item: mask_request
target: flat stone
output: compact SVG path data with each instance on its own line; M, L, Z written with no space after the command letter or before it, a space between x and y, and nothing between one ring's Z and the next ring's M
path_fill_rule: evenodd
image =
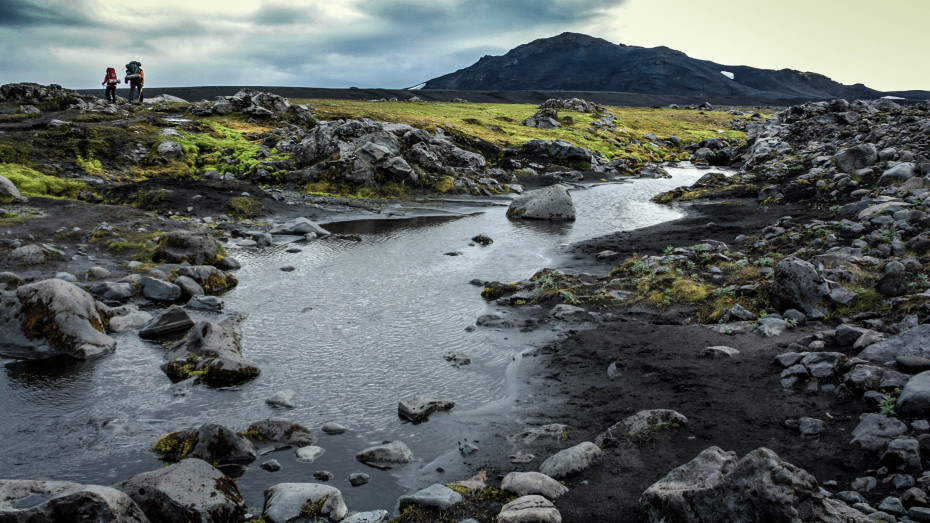
M278 392L265 400L266 404L276 407L287 408L291 409L296 408L293 399L296 393L290 389L286 389Z
M321 456L325 453L325 449L318 446L311 446L313 445L299 448L295 452L297 460L304 462L311 463Z
M409 505L416 505L433 508L441 510L447 510L459 503L463 500L462 495L446 486L441 484L434 484L413 494L401 496L398 502L400 510Z
M427 395L422 395L403 400L398 405L398 412L400 416L414 422L425 420L433 411L450 409L455 406L455 401L441 399Z
M376 510L374 511L360 512L347 517L346 519L342 520L342 523L386 523L390 521L390 516L387 510Z
M349 430L344 426L335 422L325 422L321 429L323 433L332 435L341 434Z
M355 459L362 462L379 463L410 463L413 459L413 455L411 451L403 442L397 441L393 441L382 444L366 448L356 454Z
M265 498L263 516L269 523L285 523L296 519L300 516L304 506L309 505L313 506L324 500L319 510L319 515L325 517L330 521L341 521L346 517L348 510L345 504L340 490L331 486L312 483L279 483L265 490Z
M553 500L568 492L569 489L554 479L542 473L529 471L531 472L512 472L506 475L501 484L501 489L505 491L512 492L520 496L532 495L532 494L544 496L548 499Z
M560 513L550 501L541 496L535 495L528 495L516 499L504 505L501 510L496 519L497 523L561 523L562 519Z
M726 358L728 359L739 354L737 349L726 346L709 346L711 347L706 347L701 351L700 356L715 359L722 358Z
M545 460L540 466L540 472L554 478L562 478L585 469L600 455L601 450L598 446L591 442L584 442L567 449L562 450Z

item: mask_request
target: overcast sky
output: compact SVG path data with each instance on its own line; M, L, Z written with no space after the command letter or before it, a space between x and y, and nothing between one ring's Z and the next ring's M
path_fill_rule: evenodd
M650 47L665 45L694 57L724 64L819 72L845 84L860 82L879 90L930 89L930 47L926 39L930 0L595 0L280 0L254 1L217 0L0 0L0 84L27 81L77 88L98 88L108 65L121 72L126 61L141 61L150 87L206 85L281 85L319 87L408 87L470 65L486 54L499 55L518 45L568 31L583 33L617 43Z

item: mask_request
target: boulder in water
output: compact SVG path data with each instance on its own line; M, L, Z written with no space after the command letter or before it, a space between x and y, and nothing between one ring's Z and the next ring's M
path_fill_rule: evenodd
M575 208L571 197L566 187L560 184L556 184L539 190L528 192L515 198L512 202L506 213L509 218L517 218L547 220L574 220L576 216Z

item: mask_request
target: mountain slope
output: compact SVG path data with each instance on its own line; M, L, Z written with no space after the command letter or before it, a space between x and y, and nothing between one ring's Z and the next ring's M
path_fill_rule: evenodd
M646 48L619 44L577 33L564 33L557 36L538 40L518 46L502 56L485 56L472 66L428 81L424 89L493 90L535 90L613 91L670 95L745 96L777 99L790 98L875 98L882 94L861 84L843 85L822 75L786 69L776 71L743 66L729 66L692 58L681 52L666 47ZM733 80L724 75L721 71L734 72Z

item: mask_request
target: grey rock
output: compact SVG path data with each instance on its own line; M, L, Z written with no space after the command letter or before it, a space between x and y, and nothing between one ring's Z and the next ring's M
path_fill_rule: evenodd
M409 505L416 505L443 510L448 510L463 500L462 495L446 486L441 484L434 484L413 494L401 496L398 501L400 510Z
M217 260L218 252L218 245L215 239L206 231L201 230L189 231L178 230L166 233L159 240L153 256L153 261L158 262L178 263L187 262L193 265L201 265L213 263Z
M292 235L303 236L310 233L314 233L318 236L327 236L331 233L307 218L299 217L273 228L270 233L274 235Z
M197 310L201 310L217 312L221 311L224 307L225 303L221 298L214 296L197 295L191 297L189 301L187 302L186 307Z
M168 140L165 140L158 145L156 151L159 155L169 159L176 159L184 156L184 151L181 145L176 142Z
M95 301L91 295L75 285L58 279L49 279L21 286L12 292L0 292L0 330L3 334L0 340L0 354L23 358L43 358L62 354L78 359L90 359L108 354L116 348L116 340L103 333L103 322Z
M234 480L226 476L208 463L199 459L191 458L167 467L136 475L113 486L129 495L152 522L161 521L186 521L201 522L240 520L245 514L243 499Z
M293 399L296 393L290 389L285 389L277 392L265 400L265 402L273 407L279 407L292 409L297 407L293 402Z
M613 425L595 439L595 445L601 447L614 444L623 439L634 437L644 432L667 428L674 428L687 425L688 419L683 415L673 410L667 409L652 409L638 412Z
M504 505L497 517L496 521L499 523L562 523L561 515L552 502L541 496L535 495L527 495L516 499Z
M916 176L915 165L909 162L902 162L884 171L878 181L878 185L885 185L902 183Z
M149 521L145 514L127 494L117 489L95 485L86 485L61 481L0 480L0 521L11 523L54 522L79 521L125 523L145 523Z
M265 462L260 465L261 468L270 472L275 472L281 470L282 466L275 458Z
M168 310L140 331L140 337L145 338L152 339L184 332L193 327L194 323L185 310L178 305L172 305Z
M584 442L567 449L562 450L545 460L540 466L539 472L554 478L561 478L580 471L586 468L597 459L601 452L600 448L592 442Z
M173 283L181 289L181 295L187 298L204 294L204 289L191 277L182 275L177 277Z
M128 283L101 282L91 287L89 292L99 299L105 301L125 301L133 296L132 286Z
M250 424L244 433L250 437L254 442L264 444L271 443L298 446L305 446L314 444L314 437L311 431L302 425L286 420L278 418L268 418Z
M455 406L455 401L441 399L428 395L420 395L415 397L406 399L399 402L398 407L398 412L401 417L415 422L424 420L432 413L438 410L448 410Z
M410 463L413 459L413 455L409 448L402 442L398 441L393 441L382 444L366 448L356 454L355 459L362 462L379 463Z
M566 187L560 184L556 184L542 189L525 193L519 196L512 201L506 213L509 218L518 218L548 220L575 220L576 212L572 199Z
M778 263L775 269L773 283L770 291L773 304L780 309L795 308L807 313L815 309L819 301L829 294L829 289L825 281L819 274L814 266L808 262L795 258L787 258Z
M191 265L178 267L174 272L180 277L186 277L190 278L203 287L203 293L210 294L220 292L236 286L239 283L235 276L228 272L226 272L209 265Z
M639 501L639 520L648 522L671 521L686 522L725 521L839 521L854 523L864 523L870 521L865 515L849 507L841 501L826 497L814 477L805 471L780 459L773 451L765 448L756 449L737 461L736 454L711 446L693 460L675 469L644 492Z
M821 420L808 417L803 417L798 420L798 427L802 439L807 440L819 440L826 424Z
M897 470L902 472L919 473L922 471L919 443L916 438L908 437L898 437L889 443L885 452L881 457L881 462L893 470Z
M340 434L345 433L348 429L344 426L338 423L334 422L325 422L321 429L324 433L332 435Z
M918 522L930 522L930 508L926 507L912 507L907 511L907 516L911 519Z
M168 361L161 369L174 379L182 379L188 377L185 372L191 370L204 372L200 379L209 384L218 385L238 383L254 378L260 373L259 366L243 357L239 324L244 320L244 316L234 315L219 323L204 321L197 324L164 355Z
M149 324L152 320L153 316L147 312L136 310L124 315L112 317L109 323L109 330L116 333L125 332L131 330L137 330L142 328Z
M764 337L771 337L780 336L788 328L785 320L781 318L773 316L767 316L758 320L759 325L755 331Z
M319 510L319 515L325 517L330 521L341 521L346 517L348 510L345 504L340 490L333 486L309 483L279 483L265 490L265 498L263 516L266 520L272 523L287 523L299 517L304 505L314 505L324 500Z
M90 280L101 280L107 278L111 275L110 271L104 268L100 267L91 267L85 275L85 279Z
M181 288L175 284L147 276L141 278L140 282L142 295L149 300L167 302L172 302L179 299L182 294Z
M221 259L216 265L218 269L225 270L236 270L241 268L241 264L236 258L227 256Z
M924 358L930 358L930 324L922 324L905 332L871 345L858 354L859 358L877 363L884 363L892 361L901 356L914 356Z
M342 523L387 523L390 519L389 513L385 510L376 510L374 511L360 512L347 517L346 519L342 520Z
M6 263L10 265L19 266L31 266L43 264L48 260L45 251L38 245L30 244L15 248L6 258Z
M0 199L7 198L12 198L14 202L19 202L26 201L16 186L7 178L1 175L0 176Z
M522 496L534 494L543 496L548 499L553 500L568 492L568 488L552 478L539 472L512 472L506 475L502 481L501 485L501 489Z
M878 483L877 478L870 476L866 476L864 477L860 477L853 480L850 486L854 491L859 492L869 492L873 490L877 487Z
M351 473L348 478L349 483L354 487L360 486L366 484L370 481L370 475L363 473Z
M889 496L882 500L878 507L878 510L897 516L905 515L906 510L900 498Z
M296 459L303 462L311 463L321 456L325 453L325 449L318 446L311 445L309 446L301 447L295 451Z
M846 173L853 173L858 170L869 166L878 160L878 152L874 144L867 143L844 149L837 153L834 157L835 164L840 171Z
M903 416L910 417L927 417L930 413L930 371L924 371L910 378L896 401L896 411Z
M877 453L883 453L890 442L907 431L907 426L899 420L875 413L870 413L862 416L860 423L851 433L853 437L850 444L856 444L865 450Z

